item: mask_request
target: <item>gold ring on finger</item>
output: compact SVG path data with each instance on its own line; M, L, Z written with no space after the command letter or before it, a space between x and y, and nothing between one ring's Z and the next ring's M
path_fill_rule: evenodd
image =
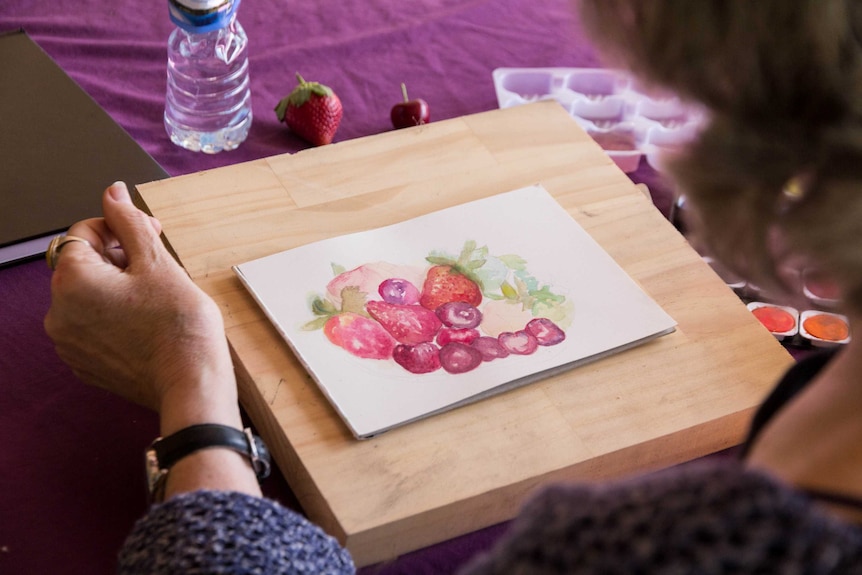
M74 235L58 235L51 240L46 252L46 260L47 264L52 270L56 269L57 264L61 250L67 243L74 242L81 242L91 247L93 246L88 240Z

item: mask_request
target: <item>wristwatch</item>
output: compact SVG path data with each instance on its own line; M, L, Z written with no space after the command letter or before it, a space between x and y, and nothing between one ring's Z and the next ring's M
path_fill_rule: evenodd
M167 437L158 437L145 451L145 462L148 490L152 501L162 501L164 494L164 488L168 473L171 467L182 458L202 449L218 447L228 448L248 457L258 479L262 480L271 473L271 460L269 451L260 437L254 435L249 428L241 430L229 426L217 424L199 424L182 429Z

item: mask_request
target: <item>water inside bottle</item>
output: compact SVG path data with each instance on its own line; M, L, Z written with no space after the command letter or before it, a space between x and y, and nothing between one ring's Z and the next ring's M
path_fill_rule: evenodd
M247 38L239 22L234 20L225 28L205 33L191 33L178 28L170 36L168 48L167 90L164 119L167 132L173 142L186 149L211 153L235 149L246 139L252 122L252 112L247 59Z

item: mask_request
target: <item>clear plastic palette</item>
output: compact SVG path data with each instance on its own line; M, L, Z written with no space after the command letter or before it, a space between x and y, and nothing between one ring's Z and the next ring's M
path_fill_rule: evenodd
M554 100L560 103L569 113L599 144L625 173L635 171L643 156L654 169L661 171L661 154L685 143L695 136L699 127L703 122L703 113L672 95L648 93L640 88L632 77L618 70L599 68L499 68L492 71L499 107L505 108L541 100Z

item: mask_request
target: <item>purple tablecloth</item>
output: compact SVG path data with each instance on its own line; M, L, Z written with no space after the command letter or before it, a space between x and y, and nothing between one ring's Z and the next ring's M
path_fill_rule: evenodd
M171 29L165 0L143 2L91 0L1 0L0 32L22 27L173 176L302 149L307 145L291 136L272 113L276 102L294 86L295 73L330 85L340 95L346 112L335 142L389 131L389 108L400 99L400 83L405 81L411 94L429 101L433 122L498 107L491 72L498 67L583 67L600 65L580 31L570 0L383 0L280 2L276 0L245 0L238 15L250 38L250 66L255 120L248 140L236 151L210 156L183 151L168 142L162 123L165 82L166 40ZM0 452L0 574L113 573L116 552L135 519L144 513L146 507L142 452L159 430L154 414L80 383L56 356L41 324L49 303L49 271L40 260L0 270L0 431L4 444ZM391 564L364 569L364 573L449 573L477 551L491 544L506 526L496 526L404 556ZM280 475L266 481L266 493L292 505L291 493ZM662 192L655 174L643 165L633 177ZM666 192L653 198L666 214L670 200Z

